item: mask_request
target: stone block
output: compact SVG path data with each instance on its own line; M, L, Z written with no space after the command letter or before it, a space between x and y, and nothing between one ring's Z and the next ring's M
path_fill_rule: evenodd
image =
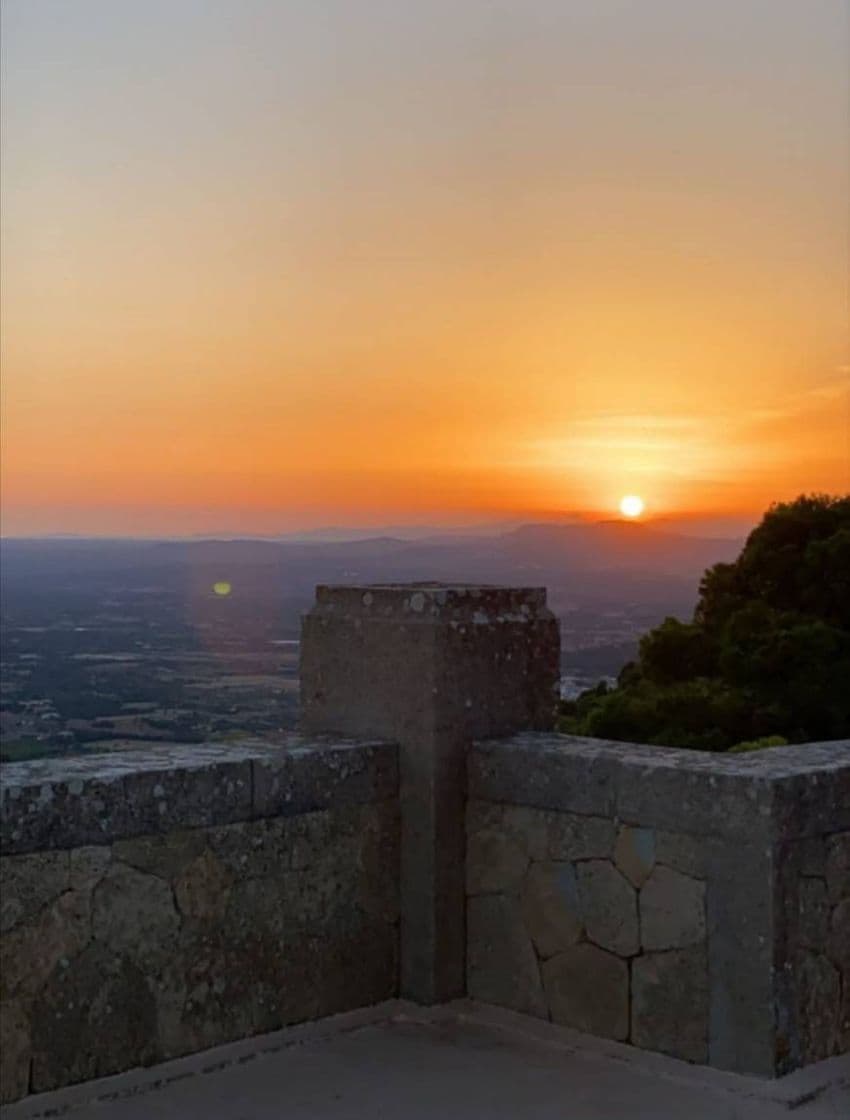
M115 954L102 944L94 942L65 967L56 967L34 1002L32 1018L32 1089L36 1092L51 1090L70 1083L101 1077L153 1061L157 1053L156 1004L143 972L128 960Z
M850 739L826 744L805 744L795 748L778 748L772 783L774 803L773 816L776 834L785 838L816 836L831 832L850 830ZM773 750L753 754L775 754Z
M829 900L833 905L845 899L850 899L850 830L828 836L826 842L825 874Z
M548 845L547 858L551 860L570 860L575 861L610 858L613 854L617 831L613 821L600 817L564 812L546 812L545 817L548 823Z
M577 865L578 895L581 913L588 938L597 945L622 957L634 956L639 950L640 942L636 892L625 877L608 860L590 860Z
M810 877L824 877L826 872L826 857L825 836L817 835L804 838L798 842L799 856L799 874Z
M822 951L828 940L830 920L830 910L826 886L822 879L814 878L801 878L798 883L798 935L800 945L818 951Z
M106 873L112 859L112 850L110 846L100 845L72 849L68 854L70 858L69 881L71 889L85 891L90 893Z
M184 920L199 922L210 922L221 921L226 910L234 875L206 848L175 880L173 890L177 909Z
M523 921L539 957L547 958L565 950L580 940L583 930L575 865L567 862L539 862L531 865L523 885L521 901Z
M655 830L655 850L656 862L693 878L704 879L709 862L711 849L717 842L709 837L689 835L685 833Z
M629 968L627 962L587 942L574 946L544 962L541 967L544 988L552 1021L604 1038L626 1040L629 1032Z
M636 888L641 888L655 866L656 855L656 842L654 830L643 828L624 826L619 831L614 852L614 861L617 868Z
M796 1018L800 1039L801 1059L804 1065L830 1057L838 1050L841 1006L841 980L838 970L824 955L805 951L798 954L794 963L794 974L797 1008Z
M19 923L33 920L43 908L52 903L69 887L69 858L67 852L36 852L22 856L5 856L0 859L0 933L6 933Z
M30 1020L22 1004L14 1000L1 1000L0 1005L0 1104L11 1102L26 1094L29 1086L30 1058Z
M158 962L170 957L180 924L171 887L160 878L115 862L95 889L92 896L92 933L95 940L108 947L110 952L125 956L148 970L155 970Z
M742 756L714 756L704 752L655 749L649 757L645 752L651 748L638 749L630 747L618 772L617 795L617 814L621 820L639 826L702 836L724 836L750 839L760 830L768 834L772 809L772 787L768 779L744 770L732 760Z
M539 734L518 734L508 739L477 742L468 758L468 779L470 796L485 801L504 802L547 810L613 819L616 806L616 779L620 762L608 745L591 740L581 741L568 736Z
M467 894L472 895L499 892L517 893L530 863L526 852L509 834L489 828L473 834L467 839Z
M85 892L69 890L60 895L54 902L39 912L31 921L20 924L0 939L0 1000L17 999L24 1003L34 997L56 966L75 957L91 939L90 898Z
M753 844L745 848L738 844L727 844L712 850L706 882L706 917L709 969L709 1064L721 1069L773 1078L777 1073L776 968L774 939L770 935L775 919L775 866L772 848Z
M186 830L180 829L161 834L117 840L112 847L112 855L115 861L171 882L175 879L205 850L208 840L208 833L202 829ZM240 825L226 826L237 829Z
M381 801L398 796L398 750L394 744L372 741L341 740L318 737L301 737L297 745L256 756L253 763L253 811L255 817L296 815L321 809Z
M316 604L303 620L301 648L302 725L307 732L379 737L398 743L401 826L400 871L401 941L401 994L431 1004L461 995L464 988L465 811L467 746L473 738L553 726L559 677L559 626L547 607L545 589L419 584L316 588Z
M470 998L497 1005L542 1018L547 1018L547 1007L541 983L540 971L534 949L523 922L519 901L513 897L501 895L483 895L467 900L467 921L469 936L467 959L467 990Z
M703 942L706 938L705 883L660 865L653 870L640 892L640 936L642 947L648 951L683 948Z
M466 820L468 841L479 832L499 832L524 851L530 860L543 860L549 858L550 816L544 812L523 806L515 806L471 800L467 804Z
M108 844L118 839L250 819L251 813L251 759L254 752L235 746L192 745L179 750L131 751L91 756L48 759L4 765L0 812L0 840L5 853L10 854Z
M706 1062L708 1053L708 979L705 946L648 953L632 961L631 1042L642 1048L662 1052L692 1062Z
M837 904L831 911L827 941L827 954L832 961L840 970L844 977L844 987L850 992L850 899L845 899Z

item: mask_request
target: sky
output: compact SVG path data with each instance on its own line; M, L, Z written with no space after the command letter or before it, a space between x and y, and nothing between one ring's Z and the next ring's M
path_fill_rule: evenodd
M846 0L269 0L2 0L2 530L4 534L275 532L328 524L447 523L512 514L611 513L624 493L641 494L650 515L751 513L801 492L850 490L850 213L850 102Z

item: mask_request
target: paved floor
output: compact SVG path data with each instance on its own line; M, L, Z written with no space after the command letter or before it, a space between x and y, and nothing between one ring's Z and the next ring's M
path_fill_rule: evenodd
M642 1056L618 1046L576 1043L575 1036L537 1037L485 1016L435 1018L402 1014L381 1022L346 1024L327 1035L303 1032L286 1041L284 1031L271 1042L260 1039L146 1071L140 1071L11 1106L2 1114L9 1120L51 1114L59 1106L74 1120L327 1120L427 1120L508 1120L774 1120L779 1117L824 1120L850 1117L850 1087L841 1068L824 1090L822 1077L814 1100L778 1099L771 1085L689 1067L650 1055ZM107 1099L90 1100L103 1092Z

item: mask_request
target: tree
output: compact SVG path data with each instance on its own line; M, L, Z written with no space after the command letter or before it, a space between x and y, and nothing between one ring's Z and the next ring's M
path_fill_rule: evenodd
M727 750L739 744L806 741L850 736L850 496L812 495L772 506L748 538L736 562L710 567L701 581L698 602L691 623L668 618L641 639L637 660L623 667L615 689L599 687L562 706L560 728L573 733L710 750Z

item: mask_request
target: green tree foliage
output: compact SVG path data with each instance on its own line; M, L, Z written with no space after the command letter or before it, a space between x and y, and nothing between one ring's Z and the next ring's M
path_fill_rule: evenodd
M576 734L719 751L741 744L771 745L776 739L797 742L850 736L850 496L811 495L771 507L733 564L715 564L703 577L693 620L687 624L670 617L641 639L638 658L622 669L616 688L598 687L561 706L560 729Z

